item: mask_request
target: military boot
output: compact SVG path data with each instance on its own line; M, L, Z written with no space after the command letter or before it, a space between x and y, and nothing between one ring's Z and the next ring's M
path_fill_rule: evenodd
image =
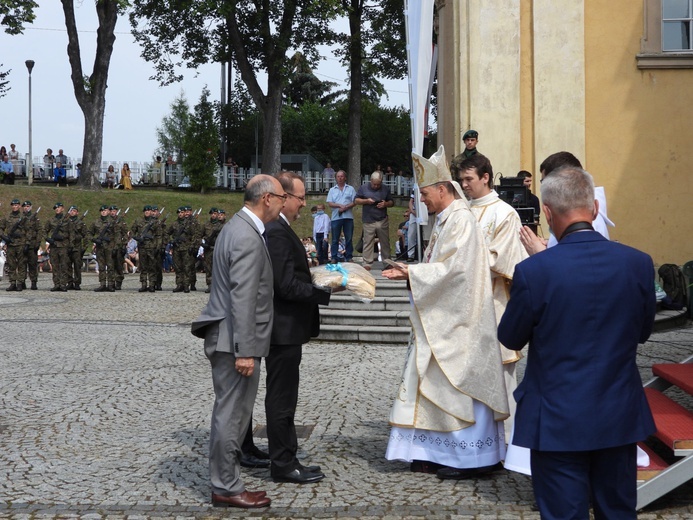
M49 292L59 292L61 291L61 287L59 286L55 286L49 290L51 291Z
M155 290L158 291L162 291L162 287L161 284L158 284L155 286Z
M21 290L26 290L27 288L25 281L22 281L21 284L18 284L18 289Z
M74 290L74 283L68 283L67 288L66 286L67 290Z
M140 289L138 289L138 292L143 293L143 292L147 292L149 290L146 283L142 283Z
M16 284L17 283L11 283L7 289L6 290L7 292L11 292L16 291L18 290Z
M75 283L73 287L74 290L79 291L81 290L80 284Z
M183 290L184 293L190 293L190 288L189 286L185 286Z
M115 283L114 290L122 290L122 281L119 281Z
M31 284L31 290L37 290L37 283L36 281L32 281Z
M182 292L184 291L184 287L181 285L179 285L174 288L172 292L175 293Z
M109 285L107 289L108 292L115 292L116 290L115 284L109 284Z
M100 286L95 289L94 288L94 292L105 292L108 290L105 284L101 284Z
M206 294L209 294L211 291L210 285L209 287L208 285L205 291Z
M190 288L189 286L190 291L196 291L196 283L191 283Z
M154 285L150 285L148 289L149 292L154 293L156 289Z

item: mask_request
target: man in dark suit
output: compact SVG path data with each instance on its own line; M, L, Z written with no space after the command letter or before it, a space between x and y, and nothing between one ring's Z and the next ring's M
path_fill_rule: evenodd
M274 321L272 329L270 352L266 360L267 373L265 406L272 478L276 481L302 484L316 482L325 478L319 466L303 466L297 459L298 444L294 420L298 397L299 370L302 354L302 345L319 334L319 304L328 305L331 291L313 286L304 246L290 226L299 216L299 212L305 205L305 186L302 178L295 173L281 172L277 177L288 197L279 219L267 225L269 251L272 261L274 280Z
M204 339L205 353L211 364L215 398L211 424L209 456L213 506L249 508L269 506L271 501L263 491L255 492L247 491L240 477L240 456L242 439L248 428L259 382L260 359L268 355L273 322L273 278L271 261L266 246L265 224L277 219L287 197L278 181L271 176L257 175L249 182L245 190L244 206L220 232L215 246L211 290L208 304L192 325L192 334Z
M543 519L589 518L589 504L591 498L596 519L636 519L636 442L646 438L655 429L636 364L636 345L647 340L652 330L655 312L654 270L651 258L642 252L606 239L592 229L592 221L598 210L591 176L578 167L564 167L545 178L541 187L544 212L554 235L560 240L557 246L532 256L516 266L509 303L499 325L498 338L506 347L520 350L529 340L529 353L525 377L514 394L518 403L513 444L531 449L531 466L535 497Z

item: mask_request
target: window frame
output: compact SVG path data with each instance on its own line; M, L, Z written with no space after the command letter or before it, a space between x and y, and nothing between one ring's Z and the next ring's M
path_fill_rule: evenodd
M662 46L662 27L663 21L662 0L643 0L643 9L644 27L640 53L636 55L638 69L676 69L693 68L693 50L687 51L663 51Z

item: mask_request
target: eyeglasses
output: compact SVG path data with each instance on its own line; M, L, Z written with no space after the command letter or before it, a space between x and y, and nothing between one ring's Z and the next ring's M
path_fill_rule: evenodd
M281 195L271 192L266 192L268 195L277 197L283 200L284 201L286 201L287 197L287 194Z
M297 199L302 202L304 202L306 201L306 197L304 196L297 196L289 192L286 192L286 195L288 195Z

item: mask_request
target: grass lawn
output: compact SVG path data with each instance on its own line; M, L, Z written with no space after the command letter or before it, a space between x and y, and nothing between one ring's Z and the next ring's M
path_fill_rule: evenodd
M30 186L17 184L12 186L0 184L0 218L5 217L10 211L10 201L15 198L21 201L31 200L34 212L41 208L39 216L43 222L53 215L53 205L57 202L62 202L66 209L71 205L77 205L81 214L88 210L85 221L88 225L99 216L99 207L104 204L110 205L115 204L122 209L121 214L129 207L129 211L124 217L129 226L141 215L144 205L152 204L165 209L163 216L168 217L167 223L176 218L176 209L183 205L191 205L195 210L203 208L199 218L202 223L209 218L208 213L211 207L224 208L227 213L227 220L240 209L243 203L243 193L218 191L204 194L172 189L136 187L132 191L100 189L95 191L73 186L58 188L51 184L43 184ZM319 203L324 203L326 194L307 194L306 207L301 210L301 216L292 226L299 237L312 236L313 219L310 214L310 207ZM407 206L394 206L388 210L390 221L390 238L393 257L398 224L404 220L403 214ZM354 210L355 221L354 244L358 241L362 230L361 207L357 206ZM401 202L406 205L408 198Z

